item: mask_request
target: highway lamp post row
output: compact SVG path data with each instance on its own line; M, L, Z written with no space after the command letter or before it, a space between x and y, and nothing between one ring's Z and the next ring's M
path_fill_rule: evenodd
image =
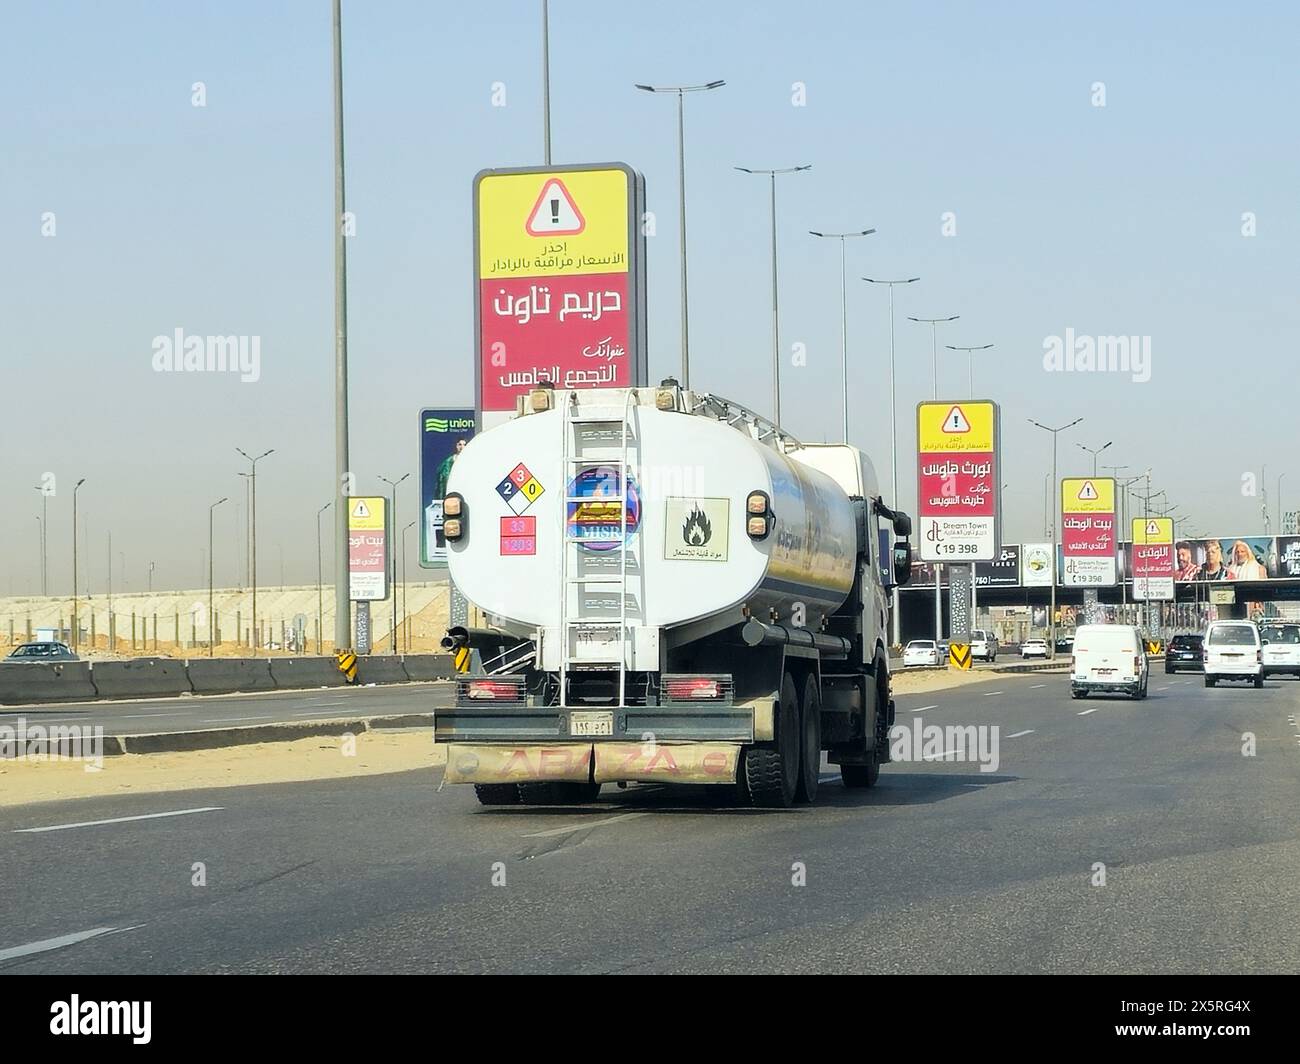
M250 578L252 598L252 613L250 641L255 649L259 646L261 641L259 636L257 622L257 537L256 514L256 463L274 452L274 448L268 450L254 458L238 447L237 452L250 462L251 473L239 473L250 478L251 490L250 527Z
M397 619L398 614L397 603L397 559L390 542L389 549L391 557L390 571L391 570L390 594L392 598L392 651L395 656L398 652ZM397 486L410 476L409 471L395 481L381 476L380 480L389 485L392 490L391 514L389 527L395 532L398 527L397 514Z
M402 575L401 580L403 625L409 628L409 616L407 604L407 553L405 545L406 533L418 523L412 520L402 530L401 537L402 559ZM404 645L406 652L411 652L409 630L404 639Z
M960 314L948 317L924 319L908 315L908 320L918 323L930 324L932 335L933 400L938 401L937 324L952 322L959 319ZM935 612L935 640L937 645L942 639L942 591L941 586L942 564L936 561L933 565L935 580L934 608ZM918 497L918 512L921 502Z
M1114 441L1109 441L1098 448L1092 448L1080 443L1075 443L1079 448L1084 450L1092 455L1093 459L1093 475L1095 478L1098 474L1098 455L1112 445Z
M1057 524L1054 511L1052 517L1051 526L1052 530L1051 541L1052 574L1048 622L1049 626L1049 658L1054 659L1056 651L1056 588L1059 577L1057 570ZM1032 419L1028 419L1033 425L1052 434L1052 479L1053 491L1057 492L1057 438L1059 433L1080 423L1084 418L1080 417L1069 423L1057 428L1051 428ZM1059 509L1059 497L1057 503Z
M978 346L963 346L945 345L947 349L966 353L968 362L968 398L974 400L973 373L973 352L991 349L994 345L987 344ZM977 592L976 563L972 562L970 566L970 605L971 627L977 623L978 596ZM1000 543L994 546L1000 551Z
M752 169L738 166L733 168L747 174L768 176L770 180L771 242L772 247L771 268L772 304L773 382L773 423L779 427L781 421L780 398L780 365L781 359L779 339L778 265L777 250L776 176L795 173L811 169L811 164L779 169Z
M917 283L920 277L892 280L877 279L862 277L868 283L888 286L889 296L890 355L889 369L890 391L891 463L891 506L899 508L897 448L897 414L895 368L895 327L893 290L896 285ZM891 644L901 645L901 622L899 589L896 583L892 590L892 610L893 618Z
M335 468L334 491L337 497L347 496L350 479L348 404L348 342L346 274L344 136L341 25L341 0L334 0L332 25L333 63L334 170L334 248L335 402ZM349 563L348 506L336 506L334 571L335 591L335 628L334 647L337 652L351 646L351 612L348 581Z
M645 84L636 84L634 88L654 94L677 94L679 178L680 252L681 324L682 368L680 382L683 389L689 388L689 331L687 251L687 227L684 129L684 97L686 93L710 91L725 86L725 80L716 80L705 84L685 86L653 86Z
M846 444L850 443L849 432L849 406L847 360L847 306L846 283L846 254L845 245L848 238L860 237L874 234L877 231L873 228L868 230L834 233L809 230L810 235L826 239L838 239L840 243L841 256L841 358L842 380L842 442Z
M214 599L214 567L213 558L214 552L213 519L214 512L217 507L227 501L227 497L223 497L209 507L208 581L209 589L208 632L208 643L209 657L213 657L216 633Z

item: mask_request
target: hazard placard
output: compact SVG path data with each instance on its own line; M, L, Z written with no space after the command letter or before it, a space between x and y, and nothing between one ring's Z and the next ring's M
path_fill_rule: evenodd
M1087 478L1064 478L1061 482L1061 511L1062 583L1066 586L1098 587L1115 585L1117 578L1117 554L1118 542L1115 507L1115 482L1113 478L1091 477Z
M514 413L517 398L541 383L563 388L643 386L647 383L643 212L645 195L643 178L625 164L594 164L548 168L482 171L474 182L477 365L476 406L481 429L498 423Z
M991 401L921 402L917 409L918 469L918 530L922 560L958 562L993 561L1000 557L1000 503L998 417L997 405Z

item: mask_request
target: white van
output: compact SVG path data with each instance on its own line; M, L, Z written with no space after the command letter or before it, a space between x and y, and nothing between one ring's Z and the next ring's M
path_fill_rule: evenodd
M1256 688L1264 687L1264 673L1261 636L1254 622L1225 620L1212 622L1206 631L1204 671L1206 687L1214 687L1219 679L1252 679Z
M1281 622L1270 622L1260 626L1263 656L1262 660L1264 675L1291 673L1300 679L1300 624Z
M1149 668L1143 640L1139 629L1130 625L1081 625L1075 633L1071 666L1071 694L1073 698L1083 698L1093 691L1126 693L1137 700L1147 697Z

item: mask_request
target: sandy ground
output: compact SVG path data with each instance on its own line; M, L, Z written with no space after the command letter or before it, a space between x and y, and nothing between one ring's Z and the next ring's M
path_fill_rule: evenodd
M951 668L940 669L916 668L906 671L901 668L891 673L892 690L894 694L908 694L939 690L995 680L1014 683L1022 678L1036 674L999 673L984 669L975 669L964 671Z
M66 799L351 777L429 768L445 762L446 746L435 747L428 729L415 732L362 732L355 737L355 754L348 756L343 749L344 737L324 736L298 740L191 752L103 757L101 769L87 771L87 761L0 760L0 807Z

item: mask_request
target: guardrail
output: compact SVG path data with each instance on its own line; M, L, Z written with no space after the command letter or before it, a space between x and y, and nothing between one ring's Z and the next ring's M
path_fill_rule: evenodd
M346 682L333 657L304 657L292 659L266 658L230 659L209 658L179 659L153 658L122 662L71 661L62 663L0 663L0 706L89 701L104 699L132 700L194 694L239 693L343 686ZM451 678L454 674L451 655L424 654L418 655L361 657L357 685L400 683Z

